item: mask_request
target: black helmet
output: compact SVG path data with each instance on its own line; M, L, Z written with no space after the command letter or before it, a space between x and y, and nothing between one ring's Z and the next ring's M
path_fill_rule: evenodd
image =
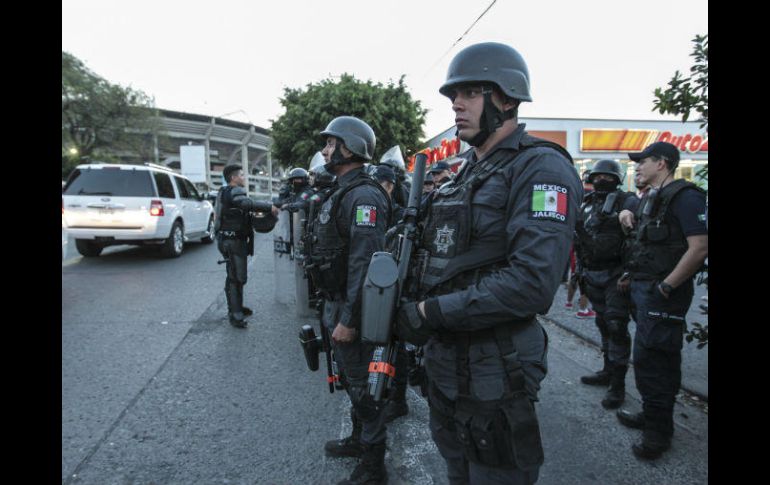
M268 233L273 230L277 222L277 217L272 214L272 212L261 213L257 213L251 212L249 216L252 227L256 232L263 233Z
M289 173L288 178L289 181L296 178L301 178L307 181L308 177L308 171L303 168L300 167L292 169Z
M439 90L441 94L450 97L454 86L461 83L474 82L488 82L496 84L507 96L522 101L532 101L530 92L528 68L522 56L513 48L504 44L493 42L486 42L468 46L457 54L451 62L448 69L446 80Z
M349 116L341 116L332 120L320 135L325 136L333 136L342 140L348 150L357 156L366 160L372 160L375 148L376 138L373 130L367 123L355 117Z
M593 183L594 176L597 174L605 174L615 176L618 184L622 182L623 176L621 167L618 161L607 159L597 161L594 165L588 177L588 182Z

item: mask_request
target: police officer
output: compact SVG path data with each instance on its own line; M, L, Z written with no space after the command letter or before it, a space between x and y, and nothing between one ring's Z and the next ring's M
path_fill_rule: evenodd
M337 176L336 189L323 204L317 217L311 223L313 243L309 271L314 283L324 297L323 323L332 333L332 342L339 367L347 386L347 390L352 406L353 433L345 439L328 441L325 446L326 455L335 457L348 456L362 458L346 484L387 483L387 476L384 463L386 432L381 409L368 393L368 368L373 356L374 345L362 342L360 336L361 314L361 291L372 253L383 250L390 206L388 195L363 169L364 162L372 159L375 147L375 135L369 125L356 117L342 116L333 119L321 134L327 141L322 153L326 161L326 169Z
M452 179L452 173L450 167L448 163L444 161L437 161L431 168L429 172L432 176L436 188L440 188L444 184L448 182Z
M610 385L601 403L604 408L613 409L621 405L625 396L625 380L631 349L631 339L627 329L630 318L629 297L618 290L617 282L623 273L623 258L622 252L625 235L617 216L621 210L635 210L639 201L635 194L617 189L623 177L620 165L616 160L599 160L594 166L587 180L595 189L585 196L580 211L576 227L575 250L583 269L582 273L586 294L596 314L595 322L601 336L604 365L603 369L591 375L580 377L583 383L591 385Z
M394 200L398 184L398 180L395 173L391 167L387 165L378 165L374 173L373 178L384 188L391 198L392 212L390 217L391 227L397 223L403 217L404 207Z
M288 183L291 190L286 198L282 200L281 208L289 211L294 212L307 207L307 201L314 191L309 182L309 172L303 168L298 167L291 170L288 179Z
M636 385L642 397L643 411L635 414L622 409L618 411L618 419L626 426L643 429L642 441L632 446L633 454L644 459L656 459L670 447L673 430L673 413L675 398L681 383L681 351L686 324L685 317L693 297L693 280L708 254L708 236L705 224L705 193L695 185L682 179L674 180L674 173L680 159L679 149L667 142L655 142L641 152L628 154L635 163L640 181L653 187L642 199L636 212L623 211L618 215L622 225L634 231L627 267L631 274L630 295L635 307L636 332L633 345L633 354Z
M226 267L227 274L225 289L230 324L239 328L247 328L245 317L253 313L251 309L243 306L243 287L247 281L247 255L253 255L253 231L249 212L271 212L273 217L279 213L279 209L268 202L257 201L248 197L245 189L246 177L240 165L229 165L224 168L223 173L227 185L218 192L216 207L215 230L219 250L227 262Z
M397 316L397 335L415 344L424 344L429 386L430 427L434 441L447 463L450 484L530 484L536 481L544 457L534 403L546 372L547 337L535 314L548 312L569 254L582 188L569 154L556 144L532 137L516 119L519 102L530 101L528 69L521 55L508 45L490 42L469 46L457 54L450 64L446 81L439 91L452 101L459 138L473 147L462 170L455 179L435 191L424 224L416 263L422 267L418 285L420 292L415 302L402 304Z

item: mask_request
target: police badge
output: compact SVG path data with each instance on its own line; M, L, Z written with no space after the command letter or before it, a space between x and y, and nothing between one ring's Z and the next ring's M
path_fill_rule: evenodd
M437 253L439 252L448 253L449 248L454 244L453 235L456 229L449 229L446 223L443 228L437 229L436 234L436 238L434 242L436 249Z

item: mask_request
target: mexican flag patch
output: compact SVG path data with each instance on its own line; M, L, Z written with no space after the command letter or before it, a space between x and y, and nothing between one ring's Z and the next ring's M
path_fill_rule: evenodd
M563 186L551 184L533 184L531 203L531 213L530 218L539 219L548 219L562 222L566 222L567 210L567 189Z
M359 205L356 209L356 226L365 226L374 227L376 222L377 210L375 206L365 205Z

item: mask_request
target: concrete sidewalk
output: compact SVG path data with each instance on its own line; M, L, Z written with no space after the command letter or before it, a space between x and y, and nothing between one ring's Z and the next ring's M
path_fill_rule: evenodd
M579 293L576 293L573 299L573 308L565 308L567 291L561 284L550 310L543 318L567 330L600 349L601 338L593 318L577 318ZM682 389L688 393L692 394L695 400L708 401L708 346L698 349L695 341L689 343L685 341L682 351ZM705 286L696 286L692 304L686 316L686 320L689 328L694 321L703 324L708 324L708 315L701 315L698 305L703 302L700 297L707 294ZM633 341L635 333L635 323L632 319L628 326ZM593 370L599 370L603 364L598 358Z

